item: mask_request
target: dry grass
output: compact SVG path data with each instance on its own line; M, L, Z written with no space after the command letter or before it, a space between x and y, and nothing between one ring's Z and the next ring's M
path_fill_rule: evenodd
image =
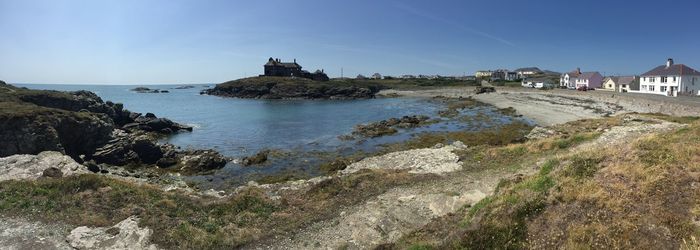
M538 174L530 177L505 180L499 185L497 193L472 207L439 219L401 240L399 247L414 245L429 245L439 248L482 248L517 249L525 248L626 249L641 247L659 249L696 249L700 231L696 223L700 218L700 161L700 124L692 118L665 118L670 121L692 122L689 127L672 132L640 138L614 148L607 148L589 152L569 152L570 146L595 137L594 129L618 123L618 118L612 117L599 120L588 120L576 122L584 128L559 127L560 131L575 133L568 137L571 143L557 143L562 138L552 138L524 144L528 156L532 150L545 150L556 154L541 166ZM500 150L509 151L518 147L511 145ZM578 136L585 139L572 139Z

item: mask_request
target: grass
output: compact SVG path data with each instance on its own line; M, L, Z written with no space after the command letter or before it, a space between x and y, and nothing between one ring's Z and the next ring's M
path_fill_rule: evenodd
M692 220L700 215L700 190L692 187L700 174L700 167L697 163L700 153L700 124L692 118L666 117L668 121L687 123L689 127L671 132L637 138L616 147L580 152L570 151L574 146L597 137L596 128L610 126L618 122L616 116L597 120L578 121L583 128L567 128L560 126L558 131L572 133L565 136L494 148L477 150L482 155L516 156L516 160L494 160L500 163L517 164L521 162L533 162L529 159L533 153L549 159L539 164L539 171L530 177L505 179L499 183L495 195L486 198L469 208L458 211L455 215L444 216L401 239L397 245L398 249L413 244L427 244L436 249L454 248L465 249L476 249L571 248L575 249L600 248L633 248L643 245L652 248L671 248L694 249L700 236L700 229ZM487 163L493 160L488 157L481 157ZM525 148L526 154L521 154L521 148Z
M165 192L154 186L136 184L92 174L55 179L42 179L35 181L10 181L0 182L0 214L7 216L18 216L53 223L61 222L76 226L110 226L132 215L138 215L141 219L140 225L154 230L153 242L164 248L203 249L227 249L239 247L253 241L275 234L283 234L308 223L332 217L343 207L349 206L382 193L390 188L432 179L432 175L414 175L398 171L361 171L351 175L322 182L309 190L287 191L282 199L270 200L261 189L247 188L228 198L218 200L209 198L203 198L180 192Z

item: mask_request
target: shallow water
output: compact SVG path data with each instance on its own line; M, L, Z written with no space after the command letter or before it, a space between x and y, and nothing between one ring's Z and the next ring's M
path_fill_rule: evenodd
M351 133L354 125L409 115L426 115L438 119L437 112L444 108L440 103L418 98L381 98L365 100L265 100L226 98L198 94L207 85L196 85L190 89L175 89L178 85L148 85L147 87L167 90L171 93L136 93L128 90L138 86L124 85L65 85L43 84L17 84L32 89L48 89L69 91L84 90L93 91L103 99L123 104L126 109L143 113L150 112L177 122L195 126L193 133L180 133L164 140L184 148L214 149L229 157L240 158L264 149L278 149L297 156L286 159L273 159L263 167L243 167L233 162L213 175L193 179L214 183L239 184L266 175L289 170L300 171L309 175L318 175L318 157L313 157L321 152L339 152L343 154L351 154L360 150L372 152L382 144L402 141L419 132L466 130L480 130L491 126L512 122L514 118L494 112L493 107L482 107L465 111L465 115L475 115L480 112L487 114L492 120L468 123L445 119L438 123L421 128L404 130L396 135L364 140L340 140L338 136Z

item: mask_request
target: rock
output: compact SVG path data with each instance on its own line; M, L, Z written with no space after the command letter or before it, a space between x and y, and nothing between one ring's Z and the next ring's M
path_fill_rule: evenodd
M130 90L139 93L158 93L161 91L157 89L152 89L145 87L137 87Z
M57 178L63 176L69 176L89 173L85 167L77 163L70 157L54 151L47 151L34 155L16 155L0 158L0 181L13 180L34 180L40 177L44 176Z
M495 88L494 87L486 86L477 86L475 90L475 93L478 94L489 93L496 92Z
M535 126L526 137L527 139L532 140L547 138L553 136L557 134L557 132L551 129L546 128L538 126Z
M357 125L352 133L355 135L359 135L364 137L373 138L382 136L386 135L390 135L398 132L397 128L414 128L420 126L430 118L422 115L417 116L404 116L401 118L391 118L389 119L371 123L364 125Z
M57 110L44 110L39 107L33 107L37 113L29 112L7 117L0 118L0 141L2 145L0 149L0 157L18 154L37 154L43 151L56 151L64 153L76 159L82 154L87 155L92 154L98 146L108 141L113 127L111 121L103 117L89 113L85 114L81 113Z
M6 82L5 82L1 80L0 81L0 85L6 85Z
M355 85L351 83L342 84L314 81L308 79L287 77L251 77L227 82L217 85L212 89L203 90L200 94L205 94L229 97L265 99L361 99L374 98L376 94L384 87L379 84L373 85L369 84Z
M374 157L366 158L358 162L353 163L343 170L339 171L343 174L348 174L356 172L362 169L408 169L410 173L417 173L421 174L430 173L443 173L457 171L462 167L459 161L459 157L451 151L459 149L453 145L449 145L438 148L429 148L400 151Z
M140 137L135 139L132 145L132 150L137 154L140 159L142 163L150 164L154 164L163 157L163 153L160 147L153 142L149 139L144 137Z
M169 91L167 90L160 90L160 93L169 93Z
M119 136L109 142L105 145L97 149L91 158L97 163L105 163L111 165L121 166L125 165L129 163L134 163L139 162L139 155L132 150L132 143L130 139L124 136Z
M96 173L100 172L100 167L93 161L88 161L90 162L86 162L85 164L89 172Z
M200 172L219 169L224 167L226 165L227 161L221 154L215 151L211 150L196 150L194 151L187 151L182 153L183 155L180 159L181 168L179 169L182 171L191 173Z
M248 166L261 164L267 161L268 157L268 154L271 152L268 150L261 150L261 151L252 156L246 157L242 159L242 163L244 166Z
M167 168L177 164L177 160L173 158L160 158L156 163L157 166L161 168Z
M151 229L147 228L140 228L138 225L139 218L134 215L109 228L103 227L92 228L84 226L73 229L67 239L70 246L76 249L158 249L155 245L150 243L150 239L153 233Z
M50 167L46 169L45 169L42 174L42 177L55 178L61 178L63 175L62 171L59 169L54 167Z
M176 89L188 89L195 88L195 86L190 85L186 85L184 86L180 86L173 88Z

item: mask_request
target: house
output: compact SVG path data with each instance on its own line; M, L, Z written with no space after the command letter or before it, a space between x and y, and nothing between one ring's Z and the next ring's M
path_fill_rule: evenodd
M522 84L520 84L524 87L537 88L553 88L557 85L551 79L543 78L530 78L526 79L523 79Z
M305 70L302 70L302 66L297 63L295 58L293 62L283 62L278 58L274 59L270 57L267 62L264 66L264 76L272 76L295 77L299 77L311 79L319 81L326 81L329 79L327 75L322 70L318 70L313 73L311 73Z
M520 79L518 76L517 72L511 71L507 71L505 74L505 80L508 81L516 81L514 80Z
M605 90L620 92L631 92L639 90L639 78L635 76L610 76L612 77L607 77L603 79L602 89Z
M490 78L492 76L493 72L494 71L486 70L488 71L482 70L478 71L476 71L475 76L478 78L486 77Z
M368 78L361 74L358 74L356 78L356 79L360 80L364 80Z
M602 85L603 76L598 72L583 72L576 80L575 87L576 85L576 89L583 88L589 89L600 88Z
M700 95L700 72L685 65L681 64L674 64L673 59L669 58L665 64L657 67L641 75L640 86L640 93L656 94L669 96L688 95Z
M271 56L268 61L264 66L264 76L292 76L301 77L302 67L296 63L296 59L292 62L281 62L280 58L273 59Z
M564 88L575 89L585 87L589 89L594 88L600 88L602 84L603 79L602 75L598 72L581 72L579 67L577 69L571 72L565 73L560 77L560 87Z
M527 67L525 68L520 68L515 70L515 72L517 75L517 79L524 79L530 77L534 75L541 74L543 73L543 71L536 67Z
M382 79L382 78L381 74L377 73L375 73L370 77L373 79Z

